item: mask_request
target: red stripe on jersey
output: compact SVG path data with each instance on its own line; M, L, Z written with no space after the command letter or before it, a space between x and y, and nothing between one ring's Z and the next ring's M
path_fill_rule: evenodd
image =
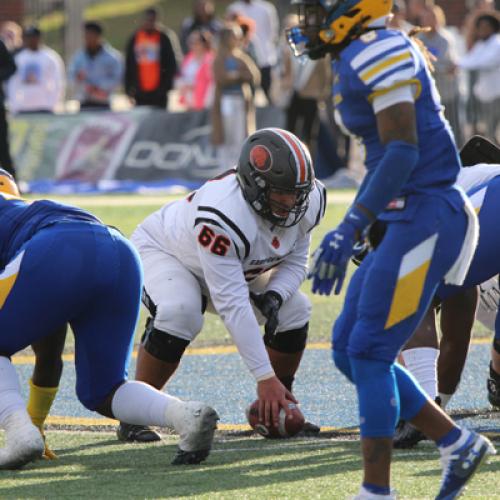
M299 170L300 176L299 176L301 184L305 182L306 178L306 158L304 153L301 147L297 144L292 136L286 131L282 129L283 134L282 134L285 138L286 142L288 142L292 147L299 161Z

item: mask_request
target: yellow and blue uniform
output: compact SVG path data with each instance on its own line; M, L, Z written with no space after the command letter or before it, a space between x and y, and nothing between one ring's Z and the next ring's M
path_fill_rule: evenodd
M126 379L134 332L139 310L142 276L138 255L129 242L117 231L107 227L91 214L81 209L45 200L30 203L9 194L0 193L0 355L10 356L39 340L50 335L64 324L69 323L75 336L75 363L77 378L77 394L83 405L92 410L96 409L112 391Z
M474 216L464 196L454 185L460 166L457 149L448 124L442 115L439 97L422 53L408 37L400 32L382 28L369 31L349 44L332 64L337 77L333 89L337 118L348 131L359 138L366 151L367 176L355 200L387 223L387 231L381 245L363 261L351 280L342 312L333 328L334 359L338 367L358 388L362 437L389 437L393 435L399 409L403 419L411 420L425 404L426 398L409 374L394 363L399 350L409 338L422 318L440 282L445 277L458 283L465 273L464 239L473 239ZM387 183L387 189L395 187L390 175L373 182L387 157L388 145L382 145L378 134L375 103L403 86L413 88L418 140L418 148L414 154L413 166L389 206L378 212L372 209L383 199L381 181ZM400 156L402 163L406 158L404 151Z

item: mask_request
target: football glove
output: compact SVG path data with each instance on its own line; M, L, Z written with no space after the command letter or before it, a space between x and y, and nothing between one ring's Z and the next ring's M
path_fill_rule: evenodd
M499 307L500 292L498 283L498 279L496 276L493 278L488 280L480 285L479 284L480 298L480 302L482 306L485 310L493 311L497 311Z
M276 292L271 290L261 294L250 292L250 297L254 304L266 319L265 328L265 334L269 336L273 336L279 324L278 313L283 301L282 297Z

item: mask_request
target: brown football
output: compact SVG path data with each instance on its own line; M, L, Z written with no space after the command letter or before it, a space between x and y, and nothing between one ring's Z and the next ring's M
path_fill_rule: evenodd
M289 408L292 412L292 418L286 418L286 414L283 408L280 409L279 419L279 423L277 427L272 424L269 426L265 426L263 422L259 422L259 416L258 412L259 406L259 400L255 400L251 405L247 407L246 412L247 419L250 425L253 429L264 437L269 438L286 438L294 436L302 430L305 422L304 416L296 404L290 401L288 404Z

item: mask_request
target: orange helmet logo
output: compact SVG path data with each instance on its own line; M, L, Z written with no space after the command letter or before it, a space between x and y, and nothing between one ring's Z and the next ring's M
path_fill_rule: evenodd
M252 148L250 152L250 162L253 167L262 172L266 172L272 168L272 157L270 152L265 146L261 145L257 145Z

